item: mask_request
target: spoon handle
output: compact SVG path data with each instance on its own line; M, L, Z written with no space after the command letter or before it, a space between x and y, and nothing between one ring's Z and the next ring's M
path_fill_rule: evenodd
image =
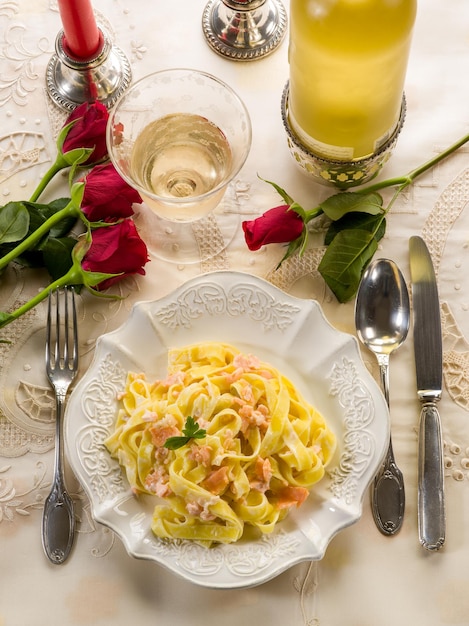
M378 528L383 534L393 535L399 531L403 522L405 503L405 493L403 476L395 461L393 452L392 441L390 436L386 457L374 480L371 491L371 505L373 517ZM389 354L377 354L380 372L381 386L389 408Z
M405 494L403 476L394 459L391 439L390 438L387 454L384 462L374 479L371 491L371 506L373 515L376 525L381 532L386 535L393 535L399 531L403 522L405 503Z

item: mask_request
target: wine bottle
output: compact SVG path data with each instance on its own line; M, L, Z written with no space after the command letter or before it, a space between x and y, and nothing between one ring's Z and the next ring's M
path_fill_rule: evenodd
M290 0L289 85L289 123L301 143L318 156L328 159L343 161L365 158L377 152L393 134L399 121L412 34L417 8L417 0Z

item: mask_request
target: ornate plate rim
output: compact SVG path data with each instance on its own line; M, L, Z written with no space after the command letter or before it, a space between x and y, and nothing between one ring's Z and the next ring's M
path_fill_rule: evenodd
M289 295L261 278L240 272L221 270L197 276L160 299L135 303L127 320L121 326L98 339L92 363L73 390L67 405L64 428L66 448L71 466L90 500L93 517L116 533L131 556L155 561L185 579L204 587L226 589L249 587L268 581L299 562L321 559L331 539L342 529L356 522L361 517L363 497L384 456L389 438L389 413L383 395L362 360L357 338L336 329L327 321L318 302ZM129 369L148 372L150 377L165 367L168 347L193 343L205 340L224 341L250 351L280 368L321 411L327 412L339 441L338 450L324 478L302 507L290 513L271 535L208 550L190 542L169 542L154 538L149 525L152 505L149 499L134 498L116 462L110 458L102 443L112 427L116 415L117 397ZM155 343L155 353L148 350L148 335ZM307 350L310 345L320 349Z

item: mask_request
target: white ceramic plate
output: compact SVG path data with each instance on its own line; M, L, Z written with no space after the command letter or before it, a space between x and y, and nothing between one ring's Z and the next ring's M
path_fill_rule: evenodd
M75 388L68 403L65 425L66 444L72 468L88 494L95 519L114 530L133 557L153 560L189 581L211 588L240 588L264 583L300 561L321 559L333 535L361 518L363 496L386 451L389 435L389 415L383 396L361 360L357 339L333 328L325 319L317 302L292 297L262 279L238 272L220 271L197 277L160 300L136 304L127 322L99 339L92 365ZM270 363L280 369L324 415L337 436L337 451L325 477L312 491L306 502L278 524L274 533L257 540L242 540L232 545L221 545L208 549L189 541L163 541L153 535L150 525L156 497L134 497L117 463L111 459L102 442L113 430L117 409L117 395L123 389L127 371L145 372L149 379L165 377L168 349L203 341L217 341L229 343Z

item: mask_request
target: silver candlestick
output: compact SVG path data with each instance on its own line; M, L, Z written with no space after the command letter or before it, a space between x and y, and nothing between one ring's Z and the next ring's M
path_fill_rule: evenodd
M279 0L210 0L206 6L203 15L202 24L205 37L209 45L219 54L234 60L247 61L256 60L274 51L282 41L286 32L287 20L285 9Z
M111 43L107 34L100 29L102 36L102 45L94 57L84 60L73 58L69 55L64 39L64 32L60 31L57 37L55 47L56 53L49 61L46 72L46 85L49 94L54 103L69 112L84 102L90 102L99 101L108 108L112 107L131 82L131 71L129 62L122 51Z

